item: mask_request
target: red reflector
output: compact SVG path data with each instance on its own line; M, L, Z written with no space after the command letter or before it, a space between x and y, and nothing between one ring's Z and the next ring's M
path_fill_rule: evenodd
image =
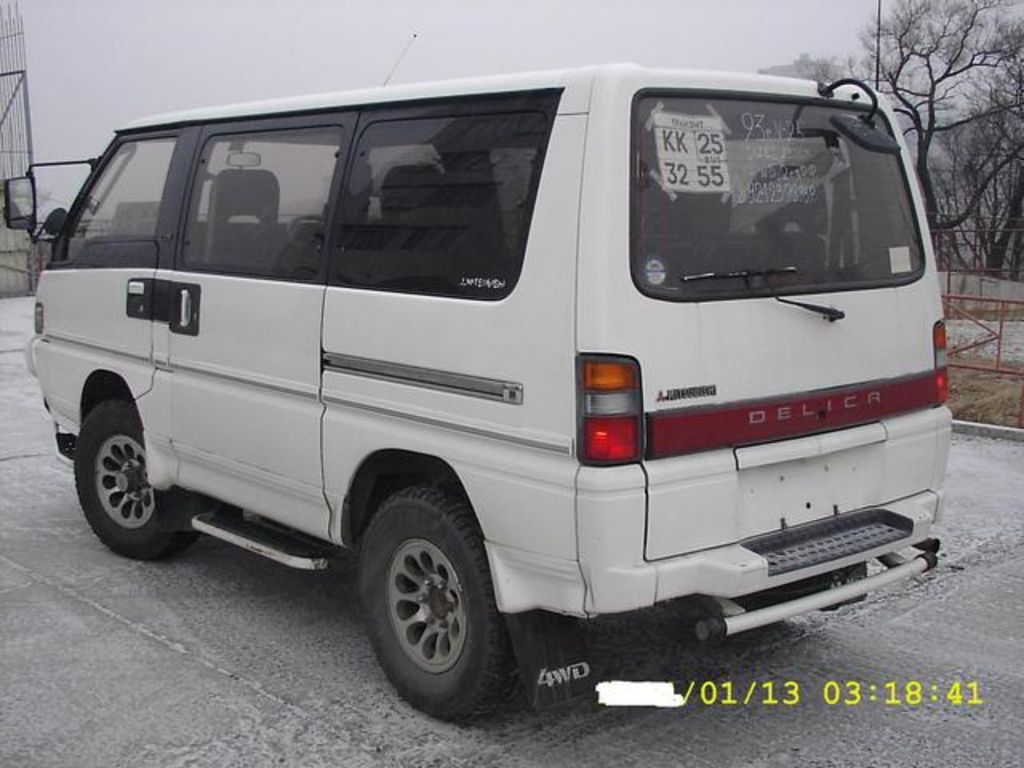
M949 390L949 382L947 368L942 368L935 371L935 379L936 395L938 403L942 404L948 402Z
M595 462L624 462L638 459L639 451L638 447L639 439L638 420L635 416L621 417L590 418L584 419L584 460Z
M656 458L711 449L755 444L869 423L884 417L934 406L943 402L949 384L943 368L925 374L779 398L767 401L651 414L648 418L648 455Z

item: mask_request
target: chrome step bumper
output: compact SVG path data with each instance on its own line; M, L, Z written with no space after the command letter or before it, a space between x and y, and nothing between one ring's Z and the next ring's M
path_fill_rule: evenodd
M880 508L876 508L839 516L752 538L741 542L743 547L765 558L768 563L768 576L774 576L833 561L907 538L912 533L913 523L908 518Z
M893 554L878 558L888 569L872 576L789 601L750 611L744 611L733 601L720 601L723 611L723 616L711 616L699 619L693 629L699 640L719 639L797 616L812 611L830 607L858 598L878 589L883 588L925 572L935 567L940 544L937 539L927 539L913 546L922 552L906 560Z

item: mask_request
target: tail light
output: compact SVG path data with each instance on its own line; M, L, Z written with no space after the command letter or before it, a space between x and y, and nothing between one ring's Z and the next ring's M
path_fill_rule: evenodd
M593 465L612 465L636 462L642 458L643 428L639 367L633 359L608 356L584 355L579 358L578 366L579 420L579 458L582 463Z
M42 334L44 329L44 307L42 303L36 302L34 308L34 330L37 335Z
M933 340L936 394L938 403L945 403L948 399L949 383L947 365L947 334L944 322L940 320L933 327Z

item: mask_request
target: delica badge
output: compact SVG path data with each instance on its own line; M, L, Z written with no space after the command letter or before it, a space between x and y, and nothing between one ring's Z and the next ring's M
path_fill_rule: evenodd
M720 117L711 115L688 115L665 112L655 108L646 125L653 133L659 165L658 182L673 200L678 192L728 194L730 187L726 142L727 128Z

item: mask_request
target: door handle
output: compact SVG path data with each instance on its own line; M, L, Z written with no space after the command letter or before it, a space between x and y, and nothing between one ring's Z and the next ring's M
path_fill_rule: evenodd
M186 287L180 290L180 304L179 327L184 329L190 325L192 317L192 308L191 293Z
M177 334L195 336L199 335L201 295L201 286L197 284L181 283L171 283L169 287L170 305L167 317L171 332Z

